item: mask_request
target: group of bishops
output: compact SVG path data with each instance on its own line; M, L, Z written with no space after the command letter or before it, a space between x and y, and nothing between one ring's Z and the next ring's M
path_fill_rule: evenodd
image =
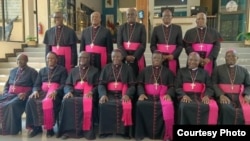
M250 124L250 78L247 69L236 64L238 58L236 50L228 50L225 54L225 64L217 66L216 62L220 49L221 36L216 30L206 26L206 14L198 13L196 17L197 26L187 31L183 39L181 26L171 23L173 11L167 9L162 12L162 24L155 27L151 37L150 47L152 54L152 65L146 66L144 54L146 47L146 30L143 24L136 22L137 11L131 7L126 11L127 22L119 27L117 35L117 49L113 49L113 44L110 31L101 25L101 16L99 12L92 12L91 17L91 25L82 32L79 56L76 49L77 39L74 31L63 24L63 15L60 11L54 14L55 26L46 31L44 41L46 45L46 66L38 71L26 65L29 57L21 53L17 58L18 67L11 70L9 78L5 85L4 92L0 99L0 134L6 135L11 134L18 134L21 130L21 116L25 110L26 116L26 127L29 132L27 137L33 137L43 132L43 127L47 132L47 137L51 137L55 134L53 128L57 122L58 128L57 136L63 139L84 137L89 140L96 139L96 128L101 139L115 134L130 140L131 136L138 140L142 140L146 137L153 139L173 140L173 124L183 125ZM184 47L187 55L187 66L180 69L179 57Z

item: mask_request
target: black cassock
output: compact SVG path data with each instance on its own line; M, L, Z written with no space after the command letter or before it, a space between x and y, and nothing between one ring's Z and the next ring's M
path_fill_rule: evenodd
M38 91L40 95L39 96L37 99L33 98L28 99L26 106L25 113L26 111L26 126L27 128L37 126L42 126L43 124L43 115L42 102L44 98L45 98L47 93L42 90L42 85L44 82L48 82L49 67L44 67L39 71L38 76L34 85L33 90L34 91ZM53 101L54 118L55 120L58 118L58 114L60 109L61 101L63 94L63 90L67 76L67 71L63 66L59 65L58 65L53 69L53 73L51 79L51 83L57 83L59 84L59 88L56 90L57 94L56 96L56 100Z
M183 40L184 42L184 47L187 55L189 55L189 53L194 52L194 50L192 46L194 44L211 44L212 46L211 52L209 53L204 52L206 51L195 51L199 53L202 58L208 58L213 62L212 67L213 69L216 65L216 60L219 54L219 53L221 46L220 42L222 41L222 37L221 36L215 29L208 27L200 29L201 28L194 27L196 28L189 29L186 33ZM202 67L201 65L200 67ZM211 73L210 74L211 76Z
M73 29L64 25L63 24L61 31L61 32L58 36L57 33L57 28L56 26L51 28L46 31L43 43L46 44L46 48L45 55L46 56L48 52L52 51L52 46L57 46L57 41L59 46L69 46L71 50L71 66L72 68L76 66L77 64L78 53L77 52L77 44L78 40L75 32ZM65 68L65 57L61 55L59 55L59 57L58 64L64 66Z
M90 130L83 131L82 124L83 126L83 90L73 88L79 81L81 84L81 77L83 77L84 83L88 83L88 84L93 86L93 87L92 91L94 95L92 96L95 97L97 93L95 92L97 88L98 80L98 69L93 67L94 66L90 66L90 67L83 70L83 74L87 73L85 77L83 76L80 77L79 68L79 67L74 68L70 73L66 81L66 84L64 88L64 94L66 94L70 91L73 95L74 96L71 98L63 99L59 119L59 134L66 134L70 137L74 137L77 138L85 136L88 139L94 139L95 137L95 131L93 126L94 120L94 114L93 114L96 109L92 108L92 116L91 121L92 121ZM99 102L97 101L92 101L95 102ZM94 98L92 99L95 100Z
M120 65L122 66L116 67L110 63L102 70L99 81L98 90L99 95L100 99L105 94L108 98L108 102L102 103L104 104L99 104L100 112L99 130L99 134L119 134L131 136L131 127L133 126L124 126L124 122L122 120L122 113L123 113L121 97L122 99L122 92L120 91L109 91L107 87L108 83L113 82L116 80L113 74L113 69L117 69L114 71L116 71L122 67L121 71L117 79L117 82L121 82L128 85L128 88L125 94L131 98L129 99L132 99L135 93L135 85L133 71L131 67L125 64Z
M155 52L153 51L157 50L157 44L163 44L176 45L176 49L171 53L174 57L174 61L175 59L177 61L176 70L176 74L180 66L179 61L179 57L182 51L183 46L182 35L182 31L180 26L178 25L172 24L167 27L163 25L156 26L153 31L151 38L151 42L150 46L151 52ZM163 61L163 65L169 68L169 66L168 61ZM170 54L170 53L163 53L166 54Z
M123 62L126 63L132 67L135 75L136 76L138 75L139 71L138 61L143 57L144 59L144 54L146 47L146 30L144 25L139 23L133 23L133 25L128 24L130 23L125 23L119 27L117 37L117 48L121 49L122 51L123 56L126 57L127 55L131 55L135 57L135 61L133 63ZM132 43L138 43L140 44L138 48L135 50L131 50L130 48L126 49L125 50L124 43L124 42L128 42L128 41ZM141 66L144 66L141 68L144 68L146 63L145 60L143 60ZM130 26L134 26L132 27L130 29Z
M113 45L112 38L111 34L109 30L102 26L100 26L95 29L95 28L91 26L87 28L86 28L82 33L80 49L80 53L82 51L86 51L86 45L91 45L92 41L94 45L99 46L105 48L105 53L107 54L107 58L105 58L107 61L106 65L107 64L111 62L111 54L113 50ZM103 68L101 62L104 59L100 56L104 54L95 53L91 52L90 59L90 64L95 67L99 69L100 72L102 68ZM95 47L93 47L93 50L95 50ZM87 52L89 52L88 50Z
M157 80L158 86L159 84L158 89L160 89L161 85L169 87L165 94L169 94L172 98L173 100L174 94L174 88L173 90L174 82L174 74L168 69L164 66L158 67L147 66L140 74L138 78L138 88L137 93L140 97L141 94L145 94L148 98L143 101L137 101L136 108L136 123L135 138L138 139L143 139L144 137L148 137L152 139L164 139L165 127L164 119L163 118L162 107L159 95L155 96L147 94L145 89L145 85L151 84L155 84L155 78L154 73L158 75L155 77L160 78ZM153 71L154 68L154 72Z
M4 87L4 91L3 95L0 96L0 122L1 126L0 131L0 135L13 135L18 134L20 130L21 132L22 126L22 124L21 117L25 109L26 102L28 97L32 91L32 88L35 82L37 75L38 74L36 70L28 66L24 68L22 73L20 73L19 77L18 74L19 68L15 68L10 71L10 74L8 79ZM15 85L15 87L21 86L22 87L29 87L29 90L26 92L27 96L25 100L21 100L18 98L18 94L17 94L11 90L11 86L12 86Z
M207 104L203 104L201 100L201 93L193 92L184 92L183 88L183 84L186 83L193 83L193 81L191 77L192 72L193 71L187 68L181 68L177 74L175 88L176 95L179 100L185 95L189 96L190 97L192 101L190 103L186 103L179 101L178 106L178 112L177 114L178 124L198 125L199 124L208 124L209 105ZM197 83L203 83L205 84L205 88L204 95L206 95L210 97L214 97L214 91L213 91L211 79L208 74L204 69L200 68L199 68L193 72L194 74L194 82Z
M218 100L220 110L219 117L219 124L230 124L230 125L234 124L238 125L241 124L245 124L245 120L242 112L242 108L239 97L240 97L239 93L227 93L223 92L221 88L217 85L220 84L227 84L231 85L231 81L235 78L233 85L242 85L244 86L244 90L241 96L248 95L250 95L250 79L248 70L238 65L235 65L234 71L231 80L230 79L229 75L231 75L229 66L225 64L216 67L212 76L213 83L214 85L213 87L215 91L216 96L219 100L220 95L223 94L229 98L230 100L230 104L221 104Z

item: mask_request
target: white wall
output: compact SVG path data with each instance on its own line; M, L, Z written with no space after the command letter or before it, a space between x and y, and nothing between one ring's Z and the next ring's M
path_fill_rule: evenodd
M102 0L76 0L76 5L77 7L76 8L80 7L80 5L81 3L87 6L95 11L102 12Z
M122 8L135 7L136 5L136 0L119 0L119 7ZM153 1L154 0L152 0L152 1Z
M191 15L190 10L192 6L199 6L200 4L200 0L187 0L187 16L190 16Z

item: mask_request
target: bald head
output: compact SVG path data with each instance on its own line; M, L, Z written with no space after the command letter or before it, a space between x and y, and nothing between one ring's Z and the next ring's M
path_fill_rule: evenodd
M122 53L120 49L114 49L112 52L111 57L113 64L116 65L122 64L123 57Z
M119 49L115 49L113 50L111 55L117 53L122 55L122 51Z
M98 26L99 26L101 22L101 14L98 12L96 11L92 13L91 16L91 22L92 26L95 26L93 27Z
M206 27L207 19L207 17L205 13L201 12L199 12L196 16L196 21L197 27L201 27L199 28L203 27Z
M200 62L200 55L196 52L191 52L188 56L188 67L189 69L193 69L198 67Z
M233 49L229 49L231 50L226 51L225 56L225 60L227 65L233 66L237 63L238 57L236 50Z
M238 54L236 50L234 49L230 49L226 51L225 55L226 57L228 53L229 55L229 53L234 55L237 56L238 56Z
M17 57L18 60L20 58L26 61L28 61L28 56L24 54L19 54Z
M22 68L26 66L27 66L28 58L28 56L24 54L19 54L17 57L17 63L20 68Z
M188 57L190 57L194 56L200 58L200 55L196 52L191 52Z
M127 13L132 13L137 14L136 11L136 9L134 8L128 8L126 12Z
M81 51L78 59L79 63L79 66L83 67L88 66L89 66L90 54L88 52L82 51L82 53Z
M171 24L172 18L172 11L169 9L165 9L162 13L162 19L163 23L167 25Z
M56 11L55 13L54 11L53 18L60 18L58 17L63 18L63 13L60 11Z
M153 52L152 57L152 65L155 66L160 66L162 64L163 58L162 53L157 50Z
M132 8L128 8L126 12L127 20L128 23L131 23L136 22L137 13L136 9Z
M81 51L79 55L82 56L86 55L84 56L90 56L90 54L89 53L85 51Z
M63 24L63 13L60 11L58 11L53 14L54 22L56 26L62 26Z

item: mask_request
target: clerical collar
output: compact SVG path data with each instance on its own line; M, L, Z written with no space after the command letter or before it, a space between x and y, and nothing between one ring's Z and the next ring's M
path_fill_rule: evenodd
M195 71L199 68L197 67L190 70Z
M205 25L204 27L199 27L197 28L201 30L206 29Z
M121 66L121 64L113 64L113 67L116 68L120 68Z
M229 65L230 69L231 68L235 67L235 65Z
M134 26L135 22L131 22L127 24L131 25L129 26Z
M27 66L27 65L22 67L18 67L18 70L19 68L22 72Z
M52 67L51 66L47 67L51 70L53 70L58 66L56 65Z
M100 25L96 26L93 25L92 27L95 29L98 29Z
M62 25L58 25L57 28L62 28Z
M85 65L87 66L83 66L79 67L84 70L85 70L90 66Z
M162 67L160 66L153 66L153 69L160 69Z
M168 24L164 24L164 26L168 28L171 24L172 23Z

